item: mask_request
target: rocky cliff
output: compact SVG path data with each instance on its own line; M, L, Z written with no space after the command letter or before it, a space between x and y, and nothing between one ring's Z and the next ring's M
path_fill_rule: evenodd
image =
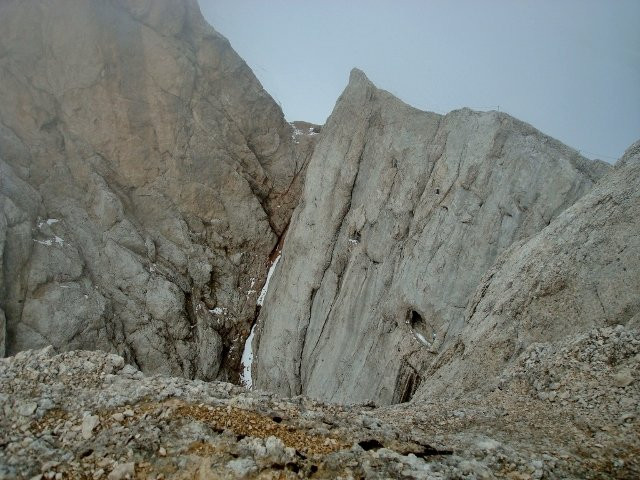
M204 379L237 378L242 346L255 317L256 299L266 275L266 260L285 230L298 198L306 161L315 139L302 140L230 45L204 21L195 1L59 0L50 2L15 0L0 3L0 305L0 345L8 355L24 349L52 345L57 351L79 348L115 351L143 370Z
M581 157L577 152L506 114L465 109L442 115L416 110L374 85L356 69L325 127L285 121L280 110L226 40L205 23L194 0L5 0L0 3L0 356L0 396L0 479L267 478L640 478L640 461L640 142L633 145L615 167ZM237 382L243 344L254 325L254 392L215 379ZM263 297L268 265L271 286Z
M326 126L310 161L301 202L295 212L258 324L256 363L253 372L257 386L286 395L306 394L326 401L353 402L372 400L384 404L408 401L418 388L428 392L429 376L424 374L459 343L459 336L466 326L465 312L482 277L506 249L546 228L560 213L593 188L594 184L610 167L581 157L577 152L504 113L457 110L444 116L414 109L376 87L359 71L355 69Z
M424 398L455 394L459 396L477 388L490 386L498 381L500 373L526 348L533 344L553 342L566 337L575 337L595 327L623 325L631 329L640 327L640 141L629 148L613 170L603 177L592 190L560 215L547 227L527 241L516 244L502 254L480 283L465 315L465 325L452 346L440 354L427 374L429 381L422 384L417 393ZM626 368L613 358L609 362L624 372Z

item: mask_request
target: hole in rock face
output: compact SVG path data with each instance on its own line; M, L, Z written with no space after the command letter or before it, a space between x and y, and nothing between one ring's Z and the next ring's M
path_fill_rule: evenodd
M422 344L427 347L430 347L435 338L435 332L431 326L427 324L423 317L416 310L410 310L408 313L408 322L416 339Z
M384 447L382 443L375 439L367 439L369 440L365 440L358 442L358 444L363 450L367 451L379 449Z
M438 188L436 188L435 193L438 194L440 193L440 189Z

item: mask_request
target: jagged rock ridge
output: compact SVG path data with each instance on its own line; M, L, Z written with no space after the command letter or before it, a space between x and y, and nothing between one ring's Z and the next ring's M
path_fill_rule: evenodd
M242 344L254 319L256 297L265 279L267 258L285 229L299 194L305 166L315 138L300 142L278 107L227 41L204 22L195 0L173 1L27 0L0 3L0 259L0 343L7 354L51 344L58 350L85 348L117 352L145 371L208 379L237 377Z
M455 343L465 324L465 309L483 275L509 246L540 231L589 190L610 166L582 158L577 152L504 113L457 110L444 116L414 109L376 87L358 69L353 71L347 88L338 101L310 161L301 202L294 213L281 258L259 318L254 376L256 386L287 395L306 394L326 401L353 402L372 400L382 403L406 402L428 378L422 374Z

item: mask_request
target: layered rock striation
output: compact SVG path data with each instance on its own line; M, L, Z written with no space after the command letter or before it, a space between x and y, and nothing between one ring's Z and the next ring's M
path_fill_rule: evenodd
M285 229L299 196L303 174L315 137L300 142L279 108L228 43L204 21L195 1L61 0L49 1L2 1L0 9L0 264L0 342L4 354L51 345L57 350L85 348L117 352L142 370L205 379L237 379L242 346L255 317L256 299L266 275L266 261Z
M293 217L281 257L259 318L256 362L253 372L257 386L285 395L306 394L326 401L353 402L372 400L384 404L408 401L418 389L427 389L434 360L444 362L459 342L459 335L468 324L464 317L477 285L503 251L547 227L559 214L588 192L610 166L583 158L577 152L504 113L460 110L443 115L416 110L376 87L356 69L328 121L308 167L304 193Z

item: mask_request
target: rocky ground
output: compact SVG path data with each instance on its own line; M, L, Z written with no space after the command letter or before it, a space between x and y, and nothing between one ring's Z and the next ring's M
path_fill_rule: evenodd
M640 474L640 384L637 379L640 360L640 332L619 327L597 329L559 345L535 344L522 354L515 367L503 375L499 383L474 396L435 403L408 403L378 409L374 405L328 406L300 396L284 400L263 392L250 392L230 384L160 376L146 376L124 362L121 357L100 352L75 351L56 355L52 348L24 352L0 361L0 478L81 479L208 478L506 478L519 480L549 478L638 478Z

